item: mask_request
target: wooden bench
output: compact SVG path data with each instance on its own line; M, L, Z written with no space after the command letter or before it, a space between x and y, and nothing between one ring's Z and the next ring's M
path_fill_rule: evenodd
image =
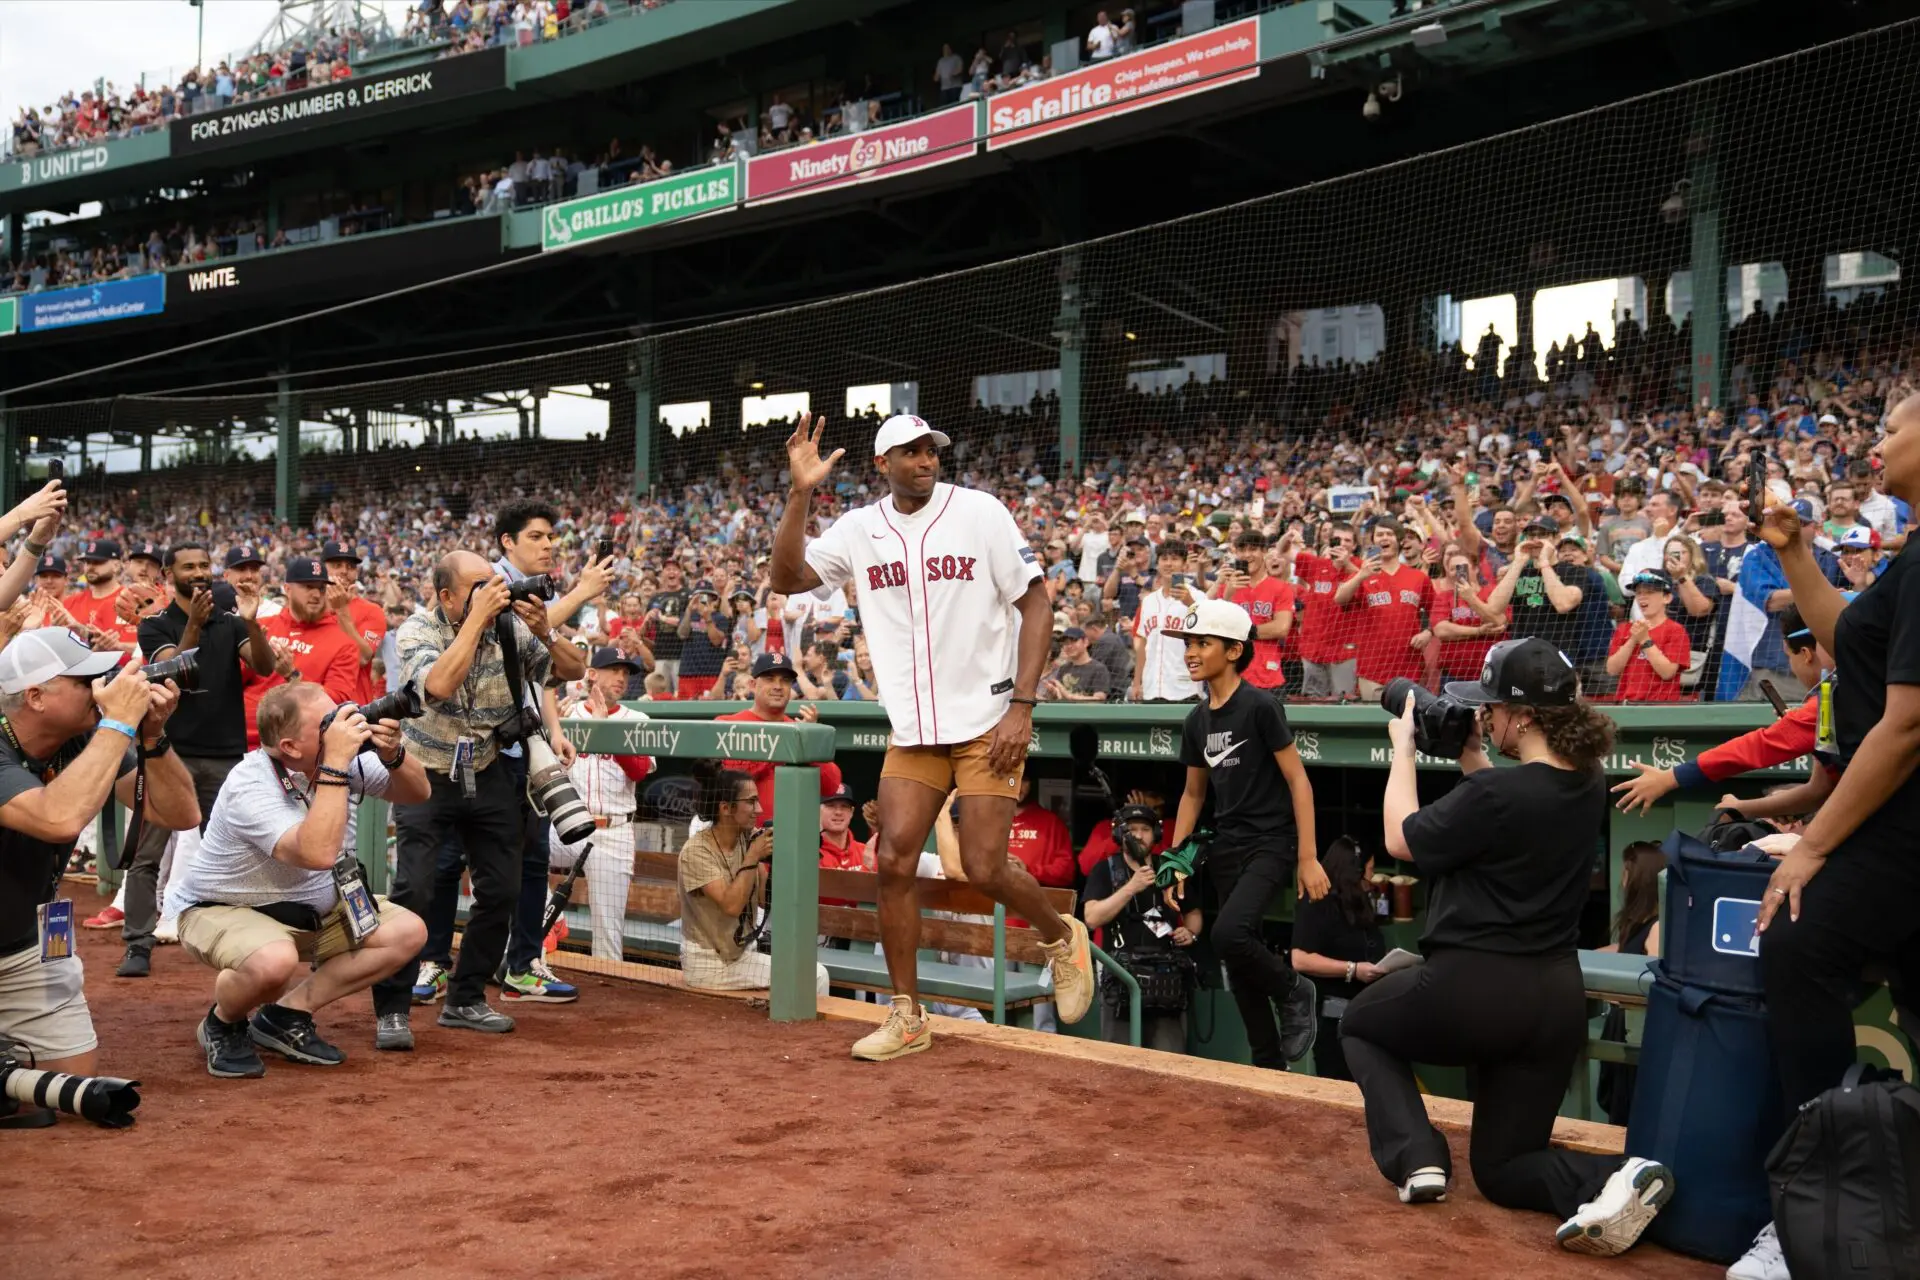
M1042 972L1012 970L1008 961L1043 967L1048 961L1039 936L1031 927L1008 925L998 904L966 883L922 878L915 881L921 911L987 918L964 921L923 914L917 977L921 995L942 1002L993 1011L996 1021L1004 1021L1006 1010L1027 1008L1052 999L1051 985ZM816 955L835 986L858 991L891 992L885 957L866 945L879 942L877 873L822 870L820 875L819 935L861 944L856 950L819 945ZM677 930L659 927L680 917L677 854L645 850L635 852L634 878L629 887L622 951L651 960L679 960ZM584 876L576 881L566 913L569 949L589 950L591 941L590 889ZM1077 896L1071 890L1045 889L1049 902L1064 915L1072 914ZM992 968L961 965L937 959L939 952L994 959ZM549 884L558 884L563 874L552 871Z

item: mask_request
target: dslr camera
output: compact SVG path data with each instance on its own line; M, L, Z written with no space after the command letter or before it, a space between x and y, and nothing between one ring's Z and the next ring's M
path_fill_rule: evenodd
M386 719L404 720L420 717L424 712L424 702L413 683L408 681L392 692L375 699L357 708L371 725ZM355 709L356 704L343 703L328 712L319 725L319 734L324 735L342 710ZM370 740L361 747L362 754L376 750Z
M552 600L559 594L557 584L549 574L535 574L507 584L510 603L518 603L523 601L544 602Z
M1381 694L1381 708L1396 719L1401 714L1410 692L1414 699L1415 746L1419 752L1431 757L1458 760L1477 725L1477 710L1445 693L1436 694L1409 678L1401 677L1389 682Z

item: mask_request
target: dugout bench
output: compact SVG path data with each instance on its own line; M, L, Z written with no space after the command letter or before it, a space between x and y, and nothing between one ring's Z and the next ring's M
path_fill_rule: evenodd
M923 943L915 969L922 998L979 1009L1003 1025L1010 1014L1052 1000L1051 984L1040 970L1048 961L1037 932L1023 923L1010 923L1002 906L964 882L919 877L916 881ZM884 955L874 949L880 938L877 910L879 879L876 873L820 869L815 954L835 987L890 995L892 987ZM649 962L679 963L678 931L669 925L680 916L677 853L637 849L628 897L622 951ZM591 948L590 891L583 880L576 882L566 915L570 950ZM1131 994L1132 1043L1139 1044L1138 985L1131 976L1096 947L1096 963L1106 966ZM1072 890L1042 889L1051 904L1064 915L1073 915L1077 897ZM992 961L989 967L954 964L942 955L976 956ZM818 944L818 937L846 940L846 948ZM562 873L552 872L551 883L558 884ZM1011 962L1035 967L1016 970Z

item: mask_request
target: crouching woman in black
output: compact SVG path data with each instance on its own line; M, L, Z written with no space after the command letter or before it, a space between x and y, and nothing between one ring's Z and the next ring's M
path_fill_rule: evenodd
M1450 682L1447 693L1481 707L1479 726L1459 760L1464 779L1438 801L1421 808L1416 791L1412 705L1389 726L1395 750L1384 800L1385 847L1423 873L1429 890L1422 965L1382 977L1350 1002L1340 1033L1346 1061L1362 1093L1372 1155L1407 1204L1444 1200L1452 1164L1447 1142L1428 1120L1412 1063L1467 1067L1474 1110L1470 1136L1470 1165L1478 1187L1494 1204L1549 1213L1562 1220L1556 1239L1570 1251L1609 1256L1629 1248L1674 1189L1671 1173L1651 1160L1573 1153L1549 1145L1555 1115L1588 1032L1584 987L1576 954L1577 931L1608 806L1601 761L1611 746L1613 723L1580 699L1573 664L1545 640L1504 641L1489 652L1480 682ZM1520 764L1493 769L1483 742Z

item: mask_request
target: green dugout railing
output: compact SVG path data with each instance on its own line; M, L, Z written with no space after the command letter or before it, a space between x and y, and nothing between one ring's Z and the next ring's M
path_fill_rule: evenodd
M725 759L775 763L773 859L781 871L774 878L770 909L773 940L769 1004L771 1018L782 1021L811 1020L817 1016L815 981L818 887L818 764L834 757L835 737L831 728L814 724L769 724L715 723L710 720L637 721L582 718L562 721L563 730L578 750L599 754L649 755L685 759Z

